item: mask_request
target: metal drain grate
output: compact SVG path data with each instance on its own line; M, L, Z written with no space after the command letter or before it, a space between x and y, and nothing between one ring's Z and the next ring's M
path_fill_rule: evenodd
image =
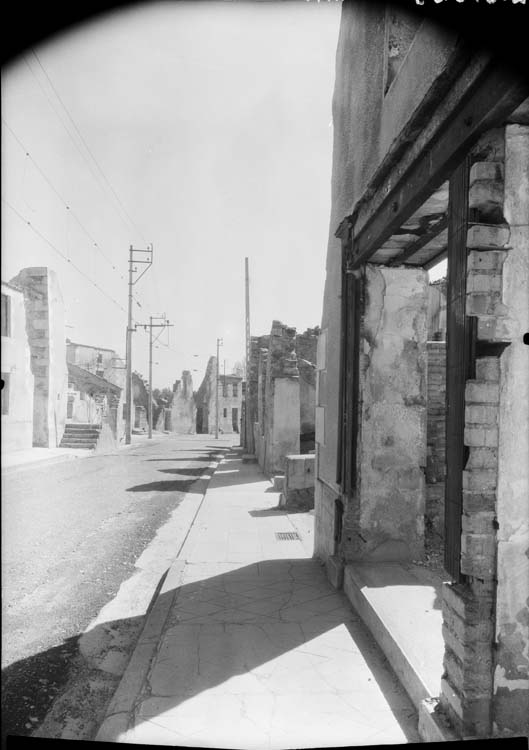
M300 540L300 538L297 532L276 532L275 535L277 540Z

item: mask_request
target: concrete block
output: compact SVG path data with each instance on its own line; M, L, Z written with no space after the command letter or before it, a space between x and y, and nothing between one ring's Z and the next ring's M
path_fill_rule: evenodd
M507 310L502 301L502 294L498 291L490 290L485 293L471 291L467 292L465 309L467 315L486 316L503 316L507 314Z
M495 404L499 403L499 384L473 380L467 382L465 390L465 401L468 403L490 403Z
M462 478L463 490L478 492L490 492L496 489L497 483L497 473L495 470L485 469L475 469L473 470L464 470Z
M492 553L480 555L480 546L477 550L471 545L467 545L468 550L461 554L461 571L466 575L474 576L484 580L493 580L495 573L495 561Z
M492 271L501 272L506 256L506 251L498 250L488 251L490 250L471 250L468 254L467 269L470 271Z
M494 272L488 273L478 273L471 270L467 275L467 293L482 293L497 292L501 291L502 285L502 278L501 273Z
M469 178L469 185L473 185L477 181L503 181L504 167L503 162L499 161L478 161L471 166Z
M469 208L474 209L479 209L489 213L489 217L494 211L494 217L501 218L497 215L503 210L504 186L502 180L488 180L486 181L476 181L469 187Z
M478 317L478 325L477 338L481 341L510 341L512 337L509 329L502 319L493 314ZM501 313L502 315L508 312L504 309Z
M474 571L477 566L482 567L486 570L492 570L494 567L496 543L495 538L488 534L483 534L463 532L461 536L461 568L463 571L463 561L465 561L465 570L462 572L469 572L469 566L472 565Z
M467 236L467 248L499 248L506 247L509 241L510 236L510 232L509 228L505 226L482 224L475 224L468 229Z
M483 492L463 491L463 512L468 513L495 511L496 507L496 496L495 492L487 493Z
M484 447L473 447L470 451L469 458L466 465L466 470L475 469L480 469L497 470L498 460L498 451L496 448Z
M482 428L477 428L473 427L471 428L465 428L464 433L464 445L471 447L498 447L498 427Z
M474 425L480 425L493 426L497 424L498 420L498 408L494 405L468 404L465 408L465 424L469 426Z
M480 512L470 514L463 513L462 518L462 531L465 533L480 534L485 535L490 534L494 534L495 530L493 525L496 517L495 512L485 512Z
M499 382L500 372L500 361L498 357L484 357L476 359L476 380L488 382Z

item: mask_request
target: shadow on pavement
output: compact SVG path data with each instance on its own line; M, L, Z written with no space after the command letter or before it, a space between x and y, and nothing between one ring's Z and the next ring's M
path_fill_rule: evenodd
M276 695L289 695L301 691L297 699L303 701L304 677L296 675L297 667L273 661L296 650L296 659L301 659L312 672L311 689L334 695L335 689L327 682L340 667L344 653L324 638L319 644L317 639L339 628L348 649L360 654L371 675L369 683L364 670L362 677L352 673L345 678L352 687L349 696L352 714L358 717L366 710L363 692L367 687L378 695L383 694L388 712L394 716L408 740L417 742L415 710L363 624L355 614L343 594L334 590L326 580L318 562L311 559L280 559L250 564L232 571L189 582L162 594L156 602L153 615L170 607L163 637L157 649L156 661L150 668L148 693L135 698L135 725L140 732L133 742L160 742L160 735L171 744L171 733L174 729L174 742L185 737L186 727L181 725L173 709L207 691L214 692L203 697L206 702L235 694L241 689L229 681L242 675L246 687L253 679L256 686L265 683L265 692ZM208 727L208 715L201 701L197 706L193 739L211 743L211 736L204 737L198 726ZM289 682L298 680L300 687L283 688L284 678L280 677L269 683L266 672L275 668L290 671ZM118 740L122 732L110 730L105 740ZM320 649L323 655L319 669L311 667ZM355 695L360 697L363 708L354 709ZM299 725L300 741L302 747L305 727ZM233 741L237 738L238 727L233 723ZM327 663L329 671L320 676L319 671ZM269 663L275 664L263 672L260 668ZM145 645L150 641L146 627ZM353 728L350 743L355 745ZM266 721L265 714L260 715L259 721ZM141 728L148 721L150 726Z
M321 568L317 561L309 559L280 559L251 564L232 571L193 581L161 594L154 604L152 615L170 608L155 667L149 674L149 693L141 696L131 695L131 707L136 700L136 728L147 722L167 728L167 738L175 726L168 712L199 694L217 688L236 676L245 675L310 642L309 652L318 652L318 637L338 628L346 628L350 648L361 654L387 704L409 741L417 741L417 736L409 730L416 712L392 672L388 669L370 635L348 604L343 594L335 591L327 582L322 591ZM55 647L10 665L2 673L7 701L3 703L8 713L14 702L13 690L26 693L35 701L43 686L30 677L45 664L51 679L56 669L63 667L65 657L77 652L78 635ZM103 623L88 634L95 639L100 629L103 640L108 631L136 626L146 616ZM30 734L15 716L5 713L2 734ZM318 577L323 607L314 606L313 579ZM138 645L149 643L149 627L140 634ZM325 677L321 677L319 690L332 692ZM140 741L149 743L149 728L144 727ZM339 650L331 657L338 667L342 657ZM115 736L105 736L106 741L119 740L121 733L116 731ZM354 707L354 688L349 696ZM300 726L300 741L305 728ZM201 740L200 731L193 739ZM234 724L234 741L238 730ZM353 683L358 678L351 674ZM230 694L229 685L224 692Z
M189 468L159 469L160 473L169 474L173 474L185 476L196 477L210 477L214 474L214 470L207 467L193 467Z

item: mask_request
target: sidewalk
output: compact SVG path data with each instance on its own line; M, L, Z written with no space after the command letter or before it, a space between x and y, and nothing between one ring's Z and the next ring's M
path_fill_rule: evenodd
M385 660L343 594L332 589L318 560L312 558L311 514L292 514L276 509L279 497L255 464L242 463L240 449L227 453L214 475L179 557L169 570L124 676L109 706L96 740L201 747L247 748L251 750L418 742L417 714Z
M84 458L96 455L104 455L102 454L96 454L93 450L55 447L57 448L32 447L24 450L5 452L2 451L1 460L2 471L10 469L21 468L37 465L50 465L78 458ZM132 448L147 440L147 434L143 435L132 435L132 439L131 443L127 445L123 444L118 446L116 451L119 451Z

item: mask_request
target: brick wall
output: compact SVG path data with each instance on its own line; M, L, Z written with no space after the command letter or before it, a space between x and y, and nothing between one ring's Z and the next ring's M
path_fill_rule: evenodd
M443 631L445 639L444 675L442 681L441 702L453 724L463 737L488 737L492 732L496 602L497 598L498 460L500 407L501 355L510 338L505 322L507 310L503 294L503 268L509 248L510 229L503 216L504 129L489 132L477 146L474 153L482 152L471 168L469 186L470 223L467 234L468 256L466 314L477 318L477 353L475 376L466 382L464 442L468 450L468 458L463 473L463 501L460 569L466 580L460 584L445 584L443 594Z

